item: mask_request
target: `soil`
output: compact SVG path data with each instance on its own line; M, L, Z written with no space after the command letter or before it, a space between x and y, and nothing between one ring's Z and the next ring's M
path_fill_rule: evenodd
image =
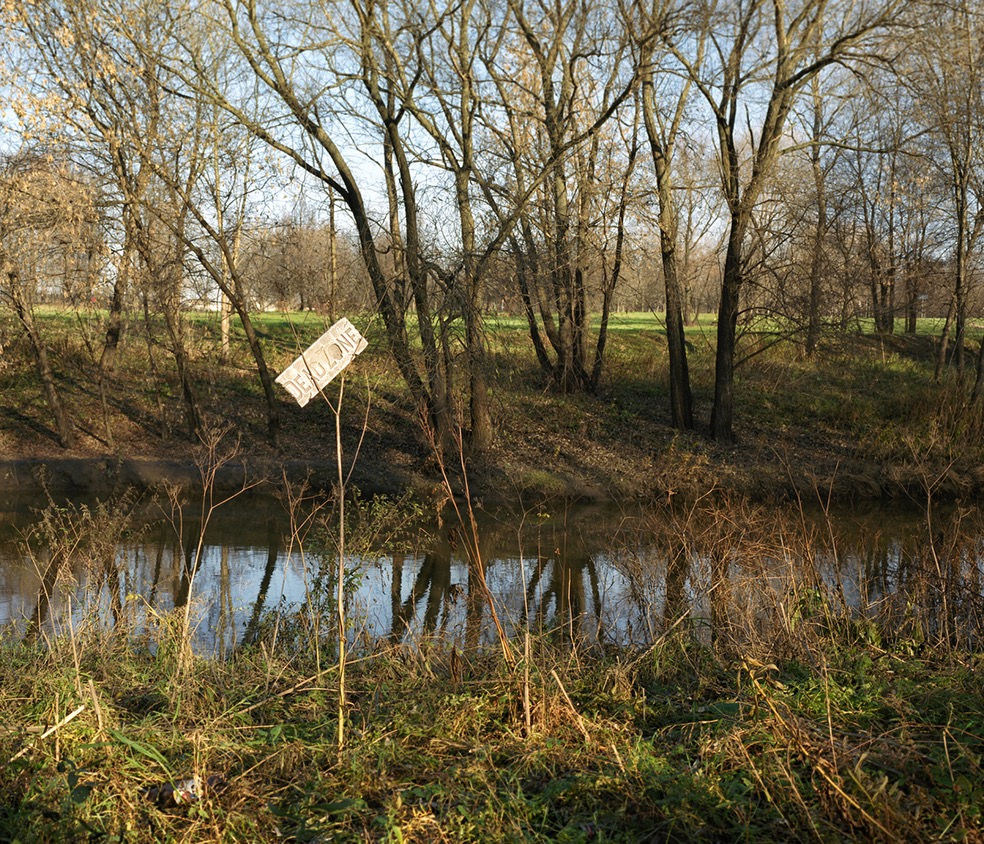
M928 484L938 497L961 498L978 495L984 487L984 467L889 465L866 459L850 441L812 431L780 432L745 426L733 444L719 444L700 433L679 433L647 410L633 405L631 395L562 397L547 392L531 397L523 409L496 410L496 442L487 454L462 461L453 447L445 466L455 493L493 501L690 499L713 492L767 500L795 497L847 500L902 497L924 500ZM212 405L210 417L230 420L212 450L176 429L162 433L145 415L118 413L111 420L112 443L104 433L104 425L78 414L76 446L63 450L49 426L8 408L0 424L0 493L37 492L43 485L60 494L101 493L125 486L153 489L165 484L198 485L205 467L218 463L215 479L219 489L305 480L316 490L330 490L337 482L334 418L327 407L312 405L302 409L286 404L278 446L271 445L265 433L261 409L244 401ZM440 466L399 396L374 396L371 406L351 409L343 427L343 462L349 485L367 494L414 492L424 498L445 496Z

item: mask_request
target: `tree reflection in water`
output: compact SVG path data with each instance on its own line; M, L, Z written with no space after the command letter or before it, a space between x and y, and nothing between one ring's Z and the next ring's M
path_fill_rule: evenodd
M425 637L451 635L449 627L455 617L459 617L464 606L464 640L466 648L477 646L481 640L484 611L480 573L476 564L456 558L452 553L452 540L436 540L430 550L426 551L408 594L403 599L404 554L393 557L391 587L391 621L389 638L393 641L404 641L415 629L419 618L421 635ZM455 581L455 574L463 570L466 578L464 584ZM480 547L483 554L491 550L484 541Z
M268 603L269 589L274 575L277 570L281 547L281 536L272 520L267 522L267 561L263 571L256 599L253 603L253 609L249 620L246 625L242 641L245 645L254 644L257 638L263 612ZM229 585L228 569L224 567L221 581L223 585L222 592L226 596L229 592ZM227 547L223 545L223 559L227 559Z
M447 548L439 548L425 553L423 563L418 571L409 594L405 600L397 607L392 619L391 638L395 641L401 640L412 627L412 622L420 613L420 603L424 602L422 621L423 634L430 636L437 632L439 619L441 623L441 633L446 630L448 619L451 589L451 559Z
M511 633L524 629L571 643L647 644L672 630L736 642L746 632L776 630L830 602L863 618L876 618L912 642L932 637L951 641L976 635L984 623L984 543L979 519L957 512L928 525L924 519L887 527L883 516L836 521L825 514L797 517L761 509L743 518L727 516L728 510L674 516L662 510L630 520L543 518L521 530L522 518L490 520L480 526L481 554L497 609ZM271 610L297 612L318 597L286 541L285 524L266 508L210 526L207 541L200 543L200 525L186 515L181 531L158 519L135 538L119 536L116 553L87 554L84 566L76 553L39 545L27 556L12 543L0 546L3 623L19 623L27 636L57 630L67 610L111 624L144 608L155 614L195 602L197 644L223 649L263 638ZM478 568L466 559L446 532L435 532L423 541L427 548L351 560L351 570L363 573L351 595L367 636L396 642L438 636L472 649L493 636ZM15 566L30 570L30 576L10 573ZM122 600L133 593L140 601Z
M203 554L199 553L201 528L200 522L190 521L181 525L181 532L184 536L179 536L177 547L183 549L180 557L171 556L175 563L177 581L172 591L174 598L173 605L175 609L181 609L187 605L190 595L190 589L202 561Z
M536 607L534 618L524 617L524 624L531 629L561 633L563 640L573 644L588 638L603 639L604 627L597 566L593 556L581 550L566 554L558 547L553 556L546 558L539 556L531 574L530 581L526 588L526 607ZM595 619L595 629L591 632L583 628L589 615ZM590 588L591 603L588 602L587 588Z

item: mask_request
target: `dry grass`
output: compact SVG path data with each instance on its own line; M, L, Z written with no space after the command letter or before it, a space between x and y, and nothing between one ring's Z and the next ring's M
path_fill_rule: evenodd
M981 841L984 834L984 674L980 646L982 598L977 557L968 543L981 532L964 512L926 526L934 540L923 556L867 561L843 559L830 522L728 499L663 512L664 539L626 564L650 613L651 636L638 647L618 647L550 630L516 634L511 666L499 649L464 649L443 639L366 644L347 666L347 744L340 755L336 746L338 691L330 622L319 627L310 605L259 629L255 640L223 659L188 657L186 615L152 615L147 629L136 630L125 612L108 626L83 609L78 623L53 633L41 628L33 641L5 638L0 670L0 841L597 841ZM173 785L197 777L200 796L175 802ZM91 516L77 514L58 523L67 538Z

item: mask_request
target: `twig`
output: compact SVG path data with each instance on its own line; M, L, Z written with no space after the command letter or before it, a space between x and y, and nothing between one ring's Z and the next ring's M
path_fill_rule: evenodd
M551 674L556 682L567 705L575 718L575 722L579 730L582 734L586 743L591 744L591 737L584 724L583 718L575 708L566 690L555 669L551 669Z
M102 733L104 728L101 708L93 681L90 677L88 681L88 686L97 720L99 732Z
M235 714L242 715L250 712L270 702L304 690L304 687L317 680L333 669L337 669L337 666L331 666L303 680L302 680L289 688L281 691L247 707L241 710L236 710Z
M39 737L39 741L48 737L67 724L80 714L85 708L85 704L79 706L56 724L48 729ZM29 745L23 748L9 760L8 764L12 763L27 753L31 746Z
M692 615L689 609L684 612L640 654L628 664L628 668L632 670L661 646L671 633L687 619Z

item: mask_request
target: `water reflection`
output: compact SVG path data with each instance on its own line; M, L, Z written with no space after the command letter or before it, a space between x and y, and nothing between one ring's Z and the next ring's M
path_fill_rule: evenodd
M279 563L281 548L281 536L274 523L270 520L267 525L267 556L256 599L253 604L253 609L249 619L246 623L243 641L247 644L253 644L257 637L262 612L269 600L269 590ZM229 563L228 546L222 546L220 583L226 584L231 581ZM235 620L235 610L229 601L220 607L220 618Z
M890 520L880 511L867 518L851 513L833 519L822 513L782 521L760 509L741 518L722 518L722 513L626 512L571 508L552 514L493 513L480 520L479 547L490 589L508 634L525 629L568 643L648 643L671 630L688 629L698 635L735 637L738 631L777 629L809 614L811 596L834 600L862 615L889 616L901 634L910 637L974 638L982 628L982 536L979 511L953 513L932 523L932 536L922 513ZM173 518L149 504L134 513L136 529L123 532L110 553L92 555L93 547L41 546L26 539L38 516L10 509L0 517L0 621L28 637L65 631L68 622L128 623L140 629L162 613L192 604L198 647L221 652L258 641L280 613L331 612L333 561L289 541L289 516L278 500L242 497L211 514L205 531L193 507ZM384 553L371 550L347 560L353 641L416 641L438 636L470 648L494 638L477 564L461 555L462 536L437 526Z

